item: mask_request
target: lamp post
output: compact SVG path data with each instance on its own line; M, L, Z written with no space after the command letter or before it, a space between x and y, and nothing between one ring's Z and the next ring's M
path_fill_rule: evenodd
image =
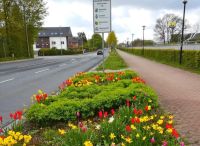
M131 45L133 49L133 38L134 34L132 32L132 42Z
M143 51L142 52L144 56L144 31L146 26L142 26L143 30Z
M175 21L171 21L170 23L169 21L169 28L171 28L172 32L171 34L170 43L173 42L173 38L175 37L173 37L175 26L176 28L176 22Z
M185 20L185 12L187 1L188 0L183 0L184 7L183 14L183 18L182 27L182 31L181 42L180 53L179 64L182 64L182 54L183 50L182 52L183 48L184 34Z
M127 49L129 46L129 38L127 38Z

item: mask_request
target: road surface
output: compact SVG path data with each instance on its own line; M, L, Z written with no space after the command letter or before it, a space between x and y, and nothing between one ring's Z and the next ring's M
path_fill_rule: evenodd
M89 53L91 54L77 55L70 56L48 57L38 57L37 59L26 61L11 63L1 63L0 66L0 116L3 116L3 122L4 124L10 120L9 113L17 111L15 110L20 110L27 106L31 104L31 99L30 99L33 94L37 93L38 89L42 89L44 91L49 94L54 91L58 90L58 86L65 80L71 76L78 72L82 72L86 71L95 66L102 60L102 55L96 55L96 53Z

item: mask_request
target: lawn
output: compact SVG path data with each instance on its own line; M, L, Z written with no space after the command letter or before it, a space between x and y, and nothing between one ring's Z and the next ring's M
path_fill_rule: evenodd
M105 60L104 65L104 69L109 70L116 70L123 69L127 68L127 66L123 59L121 58L115 49L113 49L110 53L108 58ZM99 71L103 69L102 63L96 70Z

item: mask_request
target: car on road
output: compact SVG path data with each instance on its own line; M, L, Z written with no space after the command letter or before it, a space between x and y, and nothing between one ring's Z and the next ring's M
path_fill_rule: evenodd
M97 55L103 55L103 51L102 50L98 50L97 53Z

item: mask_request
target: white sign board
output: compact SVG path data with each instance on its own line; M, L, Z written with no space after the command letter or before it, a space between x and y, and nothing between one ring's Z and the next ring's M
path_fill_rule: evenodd
M97 33L104 33L111 32L111 0L93 0L93 18L94 32Z

